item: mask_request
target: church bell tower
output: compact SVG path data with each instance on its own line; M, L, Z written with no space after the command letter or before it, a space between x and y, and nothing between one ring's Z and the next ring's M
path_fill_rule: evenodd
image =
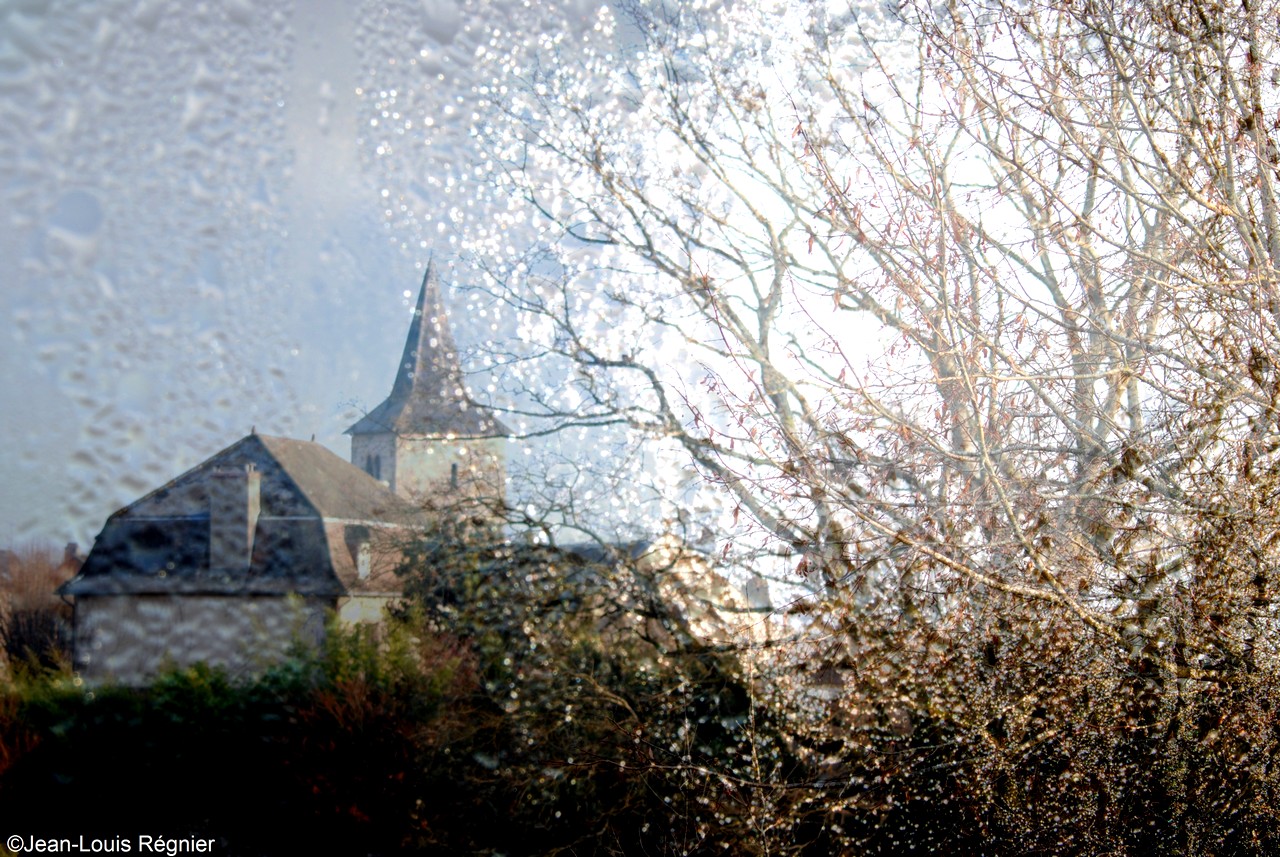
M505 438L510 432L489 410L470 401L434 269L428 264L391 393L388 398L345 431L352 437L351 461L403 497L432 508L444 508L467 500L501 503L505 495Z

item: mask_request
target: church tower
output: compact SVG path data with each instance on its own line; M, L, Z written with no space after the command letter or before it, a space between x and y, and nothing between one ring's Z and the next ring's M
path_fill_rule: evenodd
M346 431L352 438L351 462L407 499L437 509L467 501L503 502L505 494L505 438L509 431L491 412L468 399L456 348L447 319L434 269L428 264L394 383L389 397Z

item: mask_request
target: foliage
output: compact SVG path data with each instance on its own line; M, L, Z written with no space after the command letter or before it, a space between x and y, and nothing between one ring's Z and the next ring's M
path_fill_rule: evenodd
M384 633L334 629L330 645L245 685L203 667L164 676L148 689L87 688L66 673L23 677L0 695L0 805L34 831L141 829L216 836L226 854L270 854L334 848L372 853L674 853L816 854L930 849L959 852L1267 853L1277 846L1277 698L1264 676L1240 685L1164 688L1160 671L1139 663L1120 668L1041 617L1019 616L1012 601L1005 626L985 639L957 639L944 626L828 635L826 641L857 639L854 676L734 657L607 617L605 606L627 584L618 579L609 598L566 606L589 589L572 585L592 564L572 552L540 550L490 566L455 548L450 566L411 565L425 583L470 568L465 599L423 598ZM509 588L485 576L517 571L530 585ZM812 664L835 659L835 651L814 647Z
M29 832L77 830L142 830L184 835L198 832L218 837L228 854L273 854L336 847L381 854L396 850L406 833L419 786L410 712L423 710L424 694L399 685L394 692L375 675L324 676L306 665L293 665L247 685L232 684L223 674L201 667L165 676L148 688L86 687L67 677L37 679L7 690L8 719L3 725L4 744L13 758L0 783L0 799L9 818L21 819ZM437 679L427 663L423 680Z
M454 775L495 804L511 802L497 848L538 852L648 853L762 853L778 847L780 832L771 830L782 790L771 786L791 762L772 715L755 701L755 690L734 658L696 642L681 615L658 595L655 579L670 568L644 568L645 546L609 549L596 545L566 548L514 543L491 531L489 538L453 539L446 525L410 546L402 569L410 602L425 627L443 630L477 654L486 728L474 735L472 758L460 759L446 748L445 756L464 765ZM493 834L454 822L451 849L473 836L471 847Z
M216 836L227 854L267 854L338 848L366 853L492 853L627 853L644 846L657 853L732 849L752 854L758 835L743 819L762 819L763 808L711 761L726 754L746 757L763 746L747 715L750 694L722 658L706 653L640 662L604 646L568 612L558 630L523 638L507 624L486 625L482 634L459 617L448 632L416 610L382 630L331 628L328 645L244 685L204 666L166 675L147 688L87 687L65 674L26 677L6 688L0 734L0 803L32 831L85 830L139 829ZM468 603L479 605L497 592L480 588Z

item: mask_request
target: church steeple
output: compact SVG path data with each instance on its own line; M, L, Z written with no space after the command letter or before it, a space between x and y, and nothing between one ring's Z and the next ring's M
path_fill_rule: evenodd
M432 266L428 264L420 290L417 303L390 399L418 402L433 397L450 400L457 399L462 392L461 375L457 352L440 296L438 282Z
M445 312L434 267L428 264L391 393L385 401L346 431L352 435L390 431L399 434L424 434L484 436L506 432L493 417L468 401L457 351Z
M434 268L429 264L426 270L390 396L346 431L352 438L352 462L388 484L401 495L421 500L443 492L500 493L503 479L502 438L508 431L488 410L469 402L456 346L448 322Z

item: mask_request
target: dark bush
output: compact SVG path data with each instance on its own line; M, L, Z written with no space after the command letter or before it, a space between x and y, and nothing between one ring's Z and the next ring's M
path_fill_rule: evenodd
M71 628L65 609L43 607L31 609L12 609L6 614L0 614L0 638L9 665L25 665L38 669L52 669L68 660L71 647Z

